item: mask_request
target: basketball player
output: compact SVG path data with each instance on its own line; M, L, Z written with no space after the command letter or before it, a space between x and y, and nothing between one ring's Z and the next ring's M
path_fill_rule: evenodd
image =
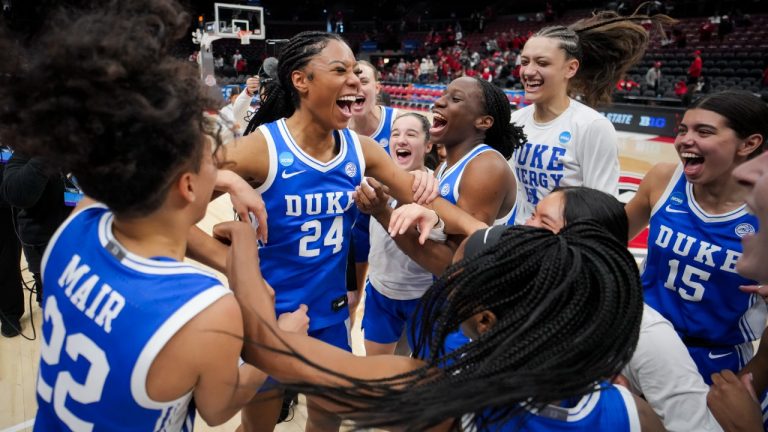
M525 137L520 128L509 123L510 108L505 94L497 87L485 81L474 78L462 77L451 82L444 93L435 103L433 110L434 119L430 133L432 142L441 144L446 148L447 159L436 171L441 196L475 217L471 221L472 226L485 226L495 224L506 224L514 213L517 190L514 175L506 163L512 152L524 142ZM419 234L414 230L408 234L394 237L399 247L415 261L436 275L440 275L451 262L454 251L466 235L450 236L446 243L430 242L429 247L423 247L419 242ZM381 218L380 223L390 226L390 218ZM429 228L421 231L423 236L429 233ZM379 187L377 182L369 182L370 186Z
M38 410L34 425L35 431L191 430L196 407L206 422L213 425L225 422L253 397L266 375L249 365L237 366L242 346L242 319L236 299L212 274L183 262L188 229L203 217L217 179L213 125L202 113L217 103L206 98L195 67L170 55L170 49L185 32L190 18L175 1L145 0L132 2L113 2L84 14L59 14L21 64L3 74L0 98L3 109L0 140L32 156L41 157L74 174L87 195L52 238L42 260L42 278L50 288L44 294L40 369L36 384Z
M271 218L272 231L280 234L261 247L261 270L276 293L276 306L279 313L295 311L302 303L309 307L310 335L343 349L350 350L346 322L349 315L344 277L351 225L355 214L353 193L365 174L389 186L394 198L401 202L410 202L426 196L430 200L437 195L436 188L425 182L413 191L413 176L397 168L384 150L369 137L361 137L347 129L360 87L357 64L351 50L338 35L322 32L303 32L293 37L282 49L278 65L278 79L265 84L265 101L253 117L244 137L225 147L226 165L245 178L257 184ZM225 268L226 246L199 232L190 242L190 249L207 264L219 269ZM307 431L338 429L338 420L319 418L310 399ZM433 204L446 220L474 218L438 198Z
M432 283L433 279L432 274L414 262L400 250L385 228L377 219L386 220L396 203L383 193L378 200L375 194L370 198L365 192L356 196L355 202L362 213L372 215L375 219L370 221L370 269L366 286L365 314L362 323L365 339L366 355L393 354L400 338L419 299ZM425 165L425 157L431 149L429 132L430 124L425 116L415 113L405 113L397 117L392 125L392 132L389 141L389 151L396 165L406 171L422 170L428 171Z
M601 12L593 16L570 25L546 27L535 33L526 43L522 50L520 75L526 98L532 104L512 113L512 121L522 126L529 141L509 160L518 180L518 209L516 223L521 224L531 215L537 202L557 186L585 186L618 195L619 166L617 140L612 123L591 107L610 102L611 92L615 84L628 68L642 58L649 39L648 32L633 19L621 17L613 12ZM578 93L583 95L583 103L571 98Z
M646 302L670 321L681 336L705 381L709 383L711 374L724 370L738 371L752 358L752 342L762 334L766 320L766 304L759 296L738 291L738 286L755 284L737 273L736 263L742 252L741 239L754 233L758 225L758 218L748 213L745 203L748 191L732 174L737 167L762 152L768 119L768 107L755 96L744 92L727 91L703 97L686 110L674 144L682 163L656 165L644 178L635 197L625 206L630 224L630 239L650 222L648 254L643 266L642 277Z
M370 137L377 143L389 154L391 149L389 143L393 122L398 113L397 109L377 104L380 90L380 74L372 64L363 60L358 60L361 84L358 99L362 98L362 103L355 103L352 107L352 117L349 124L349 128L359 134ZM365 283L368 266L368 256L370 249L369 230L370 216L361 212L356 218L353 227L351 248L351 262L355 264L348 267L348 272L354 269L355 279L355 285L348 287L349 306L351 313L350 328L354 323L354 312L360 299Z
M557 234L537 228L514 226L475 234L457 252L457 261L424 295L418 309L423 317L420 345L430 345L432 353L459 324L474 339L446 357L430 357L424 360L388 355L359 357L314 339L281 332L274 325L274 311L264 304L267 292L253 261L237 258L257 255L253 234L231 222L217 227L218 235L233 239L234 267L243 272L231 283L242 305L254 305L243 308L247 336L261 343L246 346L245 358L304 393L323 396L328 408L353 418L359 427L404 427L408 430L457 430L461 425L494 431L501 425L520 425L523 430L542 430L553 425L562 425L564 430L664 430L646 402L621 388L602 383L603 378L619 373L636 345L642 310L642 293L636 265L624 246L593 223L576 221ZM436 364L447 364L453 363L440 370ZM555 298L569 298L566 303Z

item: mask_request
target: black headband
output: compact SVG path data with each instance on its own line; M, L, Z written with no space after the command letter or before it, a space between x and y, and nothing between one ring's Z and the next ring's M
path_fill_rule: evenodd
M474 233L468 238L464 251L464 258L468 258L477 255L485 249L496 244L508 227L504 225L498 225L479 230Z

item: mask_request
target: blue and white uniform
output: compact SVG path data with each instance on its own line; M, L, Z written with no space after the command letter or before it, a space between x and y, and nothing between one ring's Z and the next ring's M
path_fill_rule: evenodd
M761 336L766 320L766 305L759 296L741 292L737 287L756 283L738 275L735 266L742 252L741 237L758 229L758 219L747 213L745 205L725 214L714 215L706 213L695 200L692 185L686 181L681 163L675 171L666 190L652 210L648 243L648 254L643 264L642 274L645 302L669 320L681 337L704 379L710 385L710 374L726 369L739 371L752 357L752 342Z
M439 183L439 192L441 197L456 205L459 199L459 192L461 179L468 164L477 156L482 153L489 151L497 151L485 144L481 144L476 146L452 166L449 169L444 161L438 168L438 172L437 176ZM517 202L509 213L501 218L497 219L493 225L513 225L517 208Z
M359 185L364 175L365 163L360 143L355 133L347 129L333 132L339 150L337 155L328 162L320 162L304 152L295 141L286 126L283 119L259 127L267 142L269 157L269 171L266 181L256 190L261 193L270 217L270 238L268 243L261 245L260 252L261 270L266 281L275 289L277 314L292 312L302 304L309 305L310 335L322 338L317 332L343 323L349 316L346 301L345 273L350 231L356 213L352 196L355 186ZM336 341L324 339L337 346Z
M571 432L584 431L641 432L641 424L634 398L628 390L621 386L617 386L605 383L601 385L593 392L585 395L572 404L549 405L543 409L536 412L532 411L499 427L490 430L502 432ZM470 425L469 430L478 430Z
M471 161L480 154L490 151L497 152L493 148L485 144L480 144L476 146L449 168L447 167L447 163L443 162L438 168L437 178L440 196L456 206L460 195L460 185L464 172ZM445 352L448 353L457 349L468 342L470 340L459 330L448 335L445 344ZM515 219L516 203L509 213L495 221L493 225L502 225L513 224ZM409 339L412 349L414 345L414 341ZM425 353L420 353L422 357L426 357Z
M42 273L45 284L40 368L37 384L38 410L34 426L35 431L191 431L195 413L191 392L174 401L160 402L151 399L146 389L147 375L157 355L180 328L213 303L230 292L212 275L191 265L162 257L147 259L133 254L122 247L112 235L113 214L104 206L95 204L69 217L52 238L43 258Z
M370 250L370 237L369 232L370 216L359 211L353 226L352 237L352 249L355 263L363 263L368 262L368 257ZM385 150L388 155L390 154L389 142L391 135L392 124L397 116L397 110L393 108L385 106L380 106L381 110L381 117L378 127L370 137Z

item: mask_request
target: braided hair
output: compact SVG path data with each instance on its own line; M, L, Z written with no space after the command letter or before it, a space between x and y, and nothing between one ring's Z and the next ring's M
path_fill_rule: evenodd
M580 20L568 26L549 26L538 31L531 37L544 37L558 39L560 48L564 50L567 59L577 59L580 65L577 74L569 81L569 93L582 95L586 104L592 107L610 102L610 96L616 82L624 76L631 67L643 57L649 41L649 33L638 22L651 19L659 28L662 24L670 24L675 21L664 15L647 16L635 13L630 16L622 16L612 11L601 11L588 18Z
M347 409L345 414L355 419L359 427L384 427L401 426L410 431L419 431L451 420L454 429L460 429L462 416L473 415L478 430L487 430L511 421L520 421L526 408L540 408L549 403L594 392L596 382L614 376L629 360L637 343L642 312L642 292L636 263L625 247L593 221L576 221L555 234L547 230L522 226L506 227L495 245L487 247L449 267L422 298L415 314L421 317L419 328L412 333L417 342L414 352L422 352L426 345L430 353L425 366L397 376L375 380L360 380L322 367L295 353L288 353L326 372L344 378L349 386L334 387L305 384L289 385L302 392L324 397ZM496 324L478 338L447 355L441 350L447 336L476 313L491 310L497 317ZM485 235L485 229L472 236Z
M492 116L494 120L492 127L485 132L485 143L498 151L508 160L516 149L522 147L525 143L527 139L522 127L510 122L511 114L510 105L505 93L497 86L487 81L475 77L476 81L482 90L484 98L484 106L486 110L486 114Z
M291 77L292 72L303 68L328 45L329 41L334 40L346 43L341 37L333 33L317 31L306 31L293 36L283 48L278 58L277 79L267 82L264 90L262 103L260 108L252 117L245 130L244 135L250 134L261 124L268 123L282 118L291 116L300 102L300 95L293 85Z

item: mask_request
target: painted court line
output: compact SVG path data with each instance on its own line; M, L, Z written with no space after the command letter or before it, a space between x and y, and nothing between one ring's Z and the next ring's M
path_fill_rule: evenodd
M6 429L0 430L0 432L17 432L28 428L33 426L34 424L34 419L31 419L24 422L10 427Z

